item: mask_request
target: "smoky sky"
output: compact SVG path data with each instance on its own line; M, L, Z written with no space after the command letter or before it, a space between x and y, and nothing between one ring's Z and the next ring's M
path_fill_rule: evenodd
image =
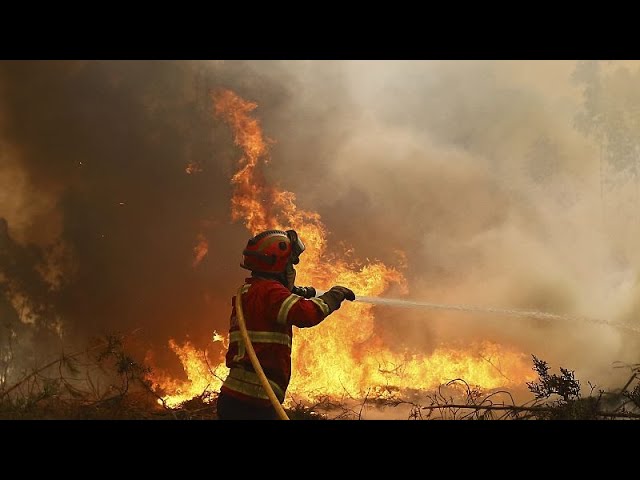
M73 272L53 299L70 335L96 333L109 329L125 331L143 327L145 337L157 342L168 335L202 335L211 329L212 311L222 311L237 274L235 262L220 259L237 259L237 249L246 235L241 226L228 225L229 178L233 167L233 147L223 133L218 140L208 103L206 80L193 65L169 62L10 62L1 64L3 140L11 145L20 167L28 174L31 196L57 194L50 199L61 213L59 225L36 214L20 234L26 242L39 242L50 229L56 230L72 256ZM191 268L192 252L197 232L203 232L212 244L213 258L198 269ZM193 160L207 166L199 176L185 175L185 166Z
M576 119L584 105L583 87L572 78L578 62L545 62L141 61L28 62L0 62L0 214L6 221L3 249L2 279L13 286L60 318L69 342L107 331L135 332L147 347L164 348L169 337L205 345L214 329L226 329L230 298L245 274L238 264L248 233L241 224L230 222L231 178L240 155L227 126L212 115L211 92L225 87L258 104L255 114L273 143L264 176L270 183L296 193L299 207L319 212L328 228L331 249L354 246L357 256L398 264L398 251L405 252L409 296L432 301L529 308L634 321L638 305L638 227L632 186L603 185L598 139L577 128ZM526 352L590 371L609 369L612 360L632 361L635 341L612 329L581 328L377 309L378 333L395 345L409 345L425 352L439 344L485 338L517 344ZM59 281L45 296L35 273L47 263ZM209 253L194 268L193 251L200 233L209 241ZM637 70L635 64L606 65L613 79L618 69ZM625 93L627 85L618 79L607 88ZM190 162L202 170L190 175L184 171ZM12 309L5 299L3 309L7 316Z

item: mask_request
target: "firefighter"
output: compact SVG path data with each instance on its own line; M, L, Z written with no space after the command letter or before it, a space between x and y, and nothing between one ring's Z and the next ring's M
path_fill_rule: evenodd
M293 332L292 327L307 328L319 324L330 314L338 309L344 300L355 300L354 292L344 286L335 286L317 298L314 287L294 287L296 275L294 265L299 264L299 258L305 247L295 231L268 230L251 238L243 252L243 263L239 266L251 271L251 277L246 279L242 291L242 306L249 337L264 372L278 400L282 403L291 377L291 352ZM221 420L244 419L276 419L276 413L253 368L242 341L236 316L236 303L239 299L234 295L232 302L228 351L226 355L226 364L230 371L222 386L217 404L218 416Z

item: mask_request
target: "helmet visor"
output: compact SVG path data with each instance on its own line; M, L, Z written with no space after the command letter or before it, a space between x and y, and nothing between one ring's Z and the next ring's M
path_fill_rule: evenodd
M295 230L287 230L287 235L291 241L292 249L292 255L291 253L292 260L292 264L299 264L299 257L305 249L305 245L301 240Z

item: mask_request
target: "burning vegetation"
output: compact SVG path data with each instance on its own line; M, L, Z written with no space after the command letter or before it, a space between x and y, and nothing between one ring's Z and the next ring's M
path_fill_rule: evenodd
M339 311L329 320L312 329L295 330L292 356L292 378L288 393L288 406L293 400L314 401L320 398L363 398L372 391L382 396L386 392L432 389L455 378L461 378L483 389L508 388L521 385L532 378L527 355L511 347L486 341L461 349L443 345L427 356L417 352L392 350L377 336L373 306L364 304L350 304ZM349 285L358 296L377 296L383 294L391 283L399 284L406 293L408 286L401 272L380 262L359 262L328 247L326 228L317 213L298 209L295 202L295 194L266 184L260 170L268 154L268 143L265 139L259 121L252 115L257 106L227 89L213 94L214 112L232 128L234 141L242 153L238 163L238 171L231 177L234 189L231 201L231 215L234 220L243 221L250 235L269 229L296 229L307 246L303 260L298 266L297 284L326 289L335 284ZM181 346L171 339L170 346L180 359L188 379L183 382L164 374L152 377L153 383L166 393L164 401L175 406L208 390L217 391L227 371L225 365L215 362L212 368L206 355L188 342Z
M548 311L548 318L590 313L608 320L584 329L530 322L525 329L514 323L491 324L491 309L485 309L486 327L431 312L428 322L399 322L406 311L351 301L316 328L294 330L291 379L284 405L292 419L408 418L413 419L569 419L640 418L640 369L636 363L637 342L610 327L636 323L638 282L634 277L639 227L636 208L613 208L615 202L637 205L636 124L618 114L636 77L590 63L577 64L572 81L586 87L576 129L558 128L567 100L553 103L554 121L540 126L536 95L550 95L537 85L521 95L483 72L490 67L438 64L421 108L410 98L401 113L385 103L381 121L353 115L348 101L325 107L303 97L290 104L278 81L291 79L271 65L254 85L249 64L132 63L129 67L107 62L0 64L0 366L0 418L216 418L216 397L228 372L224 362L231 295L241 283L240 249L248 237L266 229L296 229L307 248L297 268L297 283L325 290L334 285L347 285L358 297L421 296L442 303L486 298L486 304ZM301 105L330 125L335 114L344 130L357 123L335 154L359 167L351 182L367 189L335 187L369 219L381 215L368 229L356 228L357 221L339 213L347 200L314 203L309 187L323 156L308 160L303 181L292 159L307 150L290 147L300 141L321 150L340 136L323 125L297 130L294 120L281 120ZM547 362L531 355L539 345L552 365L588 364L619 355L629 362L617 365L622 388L600 387L577 379L589 377L563 367L555 374ZM565 232L591 232L594 217L602 217L601 245L588 235ZM431 135L425 140L404 124L411 117ZM398 163L398 172L385 178L389 161ZM592 139L599 143L600 158L591 156ZM494 123L474 116L478 111L495 116ZM492 66L498 76L509 76L507 67ZM424 239L430 250L414 261ZM336 160L332 174L338 176L346 169ZM508 163L517 156L527 163L521 168ZM71 88L68 79L96 88ZM582 173L574 158L589 158ZM621 173L635 172L631 181L621 181ZM398 210L384 204L397 198ZM279 146L285 133L293 140ZM479 80L469 88L466 77ZM410 212L396 220L394 212Z

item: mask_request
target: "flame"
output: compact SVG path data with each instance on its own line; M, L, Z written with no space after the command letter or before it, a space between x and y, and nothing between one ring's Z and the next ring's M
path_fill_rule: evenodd
M194 254L194 259L192 265L194 267L196 267L208 253L208 242L202 233L197 236L197 245L193 248Z
M515 350L486 341L461 349L443 346L426 355L414 352L401 353L384 345L380 335L376 335L372 305L346 302L340 309L313 329L295 329L292 356L292 378L287 394L309 400L327 395L335 397L362 397L373 388L428 389L460 377L469 383L487 389L516 385L532 378L527 356ZM243 99L228 89L213 94L214 112L231 127L235 143L242 152L238 171L231 179L234 189L231 204L232 220L242 220L252 235L266 229L296 229L307 248L301 262L297 267L297 285L310 285L325 290L334 285L345 285L361 296L379 296L393 283L404 291L408 290L406 280L399 270L376 261L361 263L345 260L352 257L352 251L345 248L341 255L330 252L327 247L327 231L318 214L297 208L295 194L267 185L260 173L259 166L266 161L269 141L265 140L259 121L250 115L258 104ZM202 356L188 343L181 347L172 341L171 347L181 359L189 380L179 384L171 380L161 384L166 391L176 393L165 398L167 402L199 394L207 384L218 390L220 384L211 381L211 374L202 368ZM405 252L395 251L401 265L406 263ZM215 368L222 373L225 367L222 363Z
M168 345L179 359L187 376L187 380L178 380L168 373L155 369L151 379L153 387L162 394L167 392L159 402L171 407L175 407L186 401L209 392L218 392L223 380L227 375L229 370L220 358L217 364L213 364L208 357L207 352L200 351L187 341L183 345L179 345L171 338ZM214 336L214 342L223 340Z

